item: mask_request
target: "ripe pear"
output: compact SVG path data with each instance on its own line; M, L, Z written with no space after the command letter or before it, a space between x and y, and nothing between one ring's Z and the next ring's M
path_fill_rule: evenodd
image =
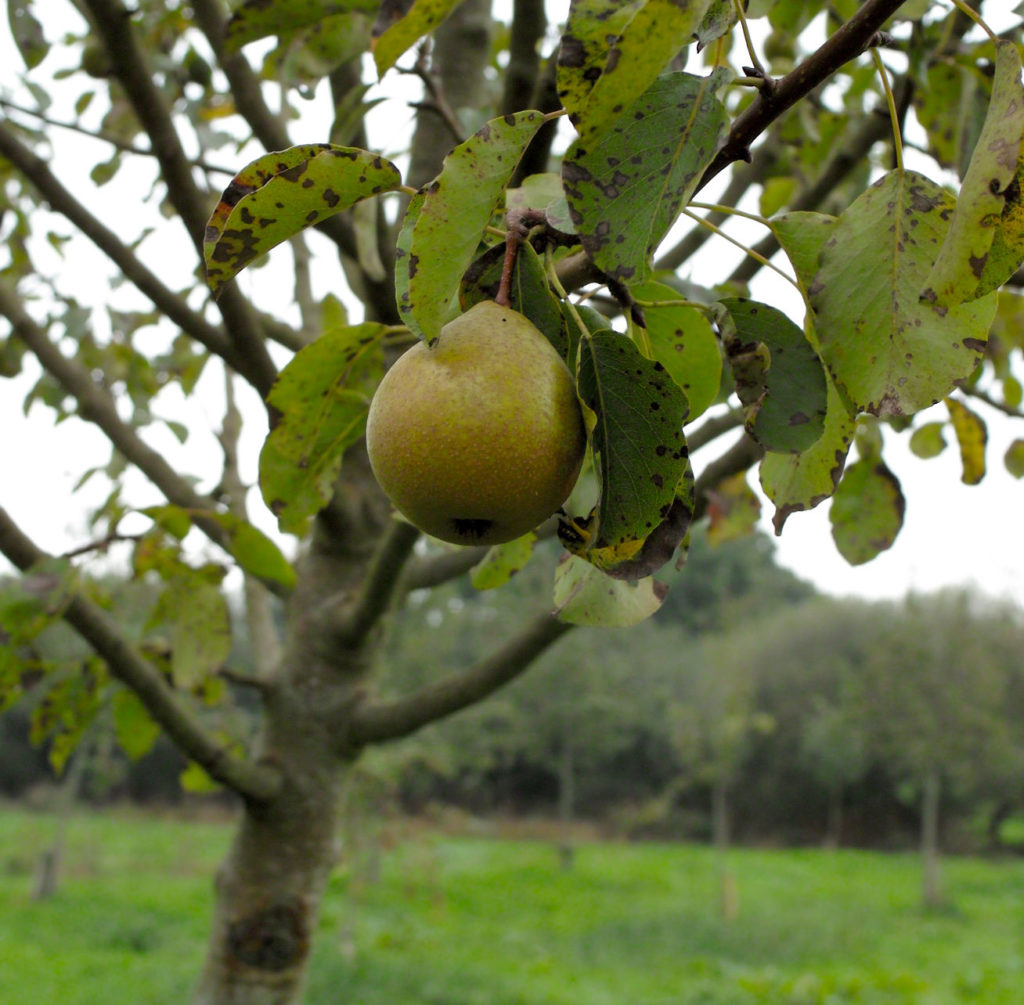
M413 524L431 536L456 544L495 544L513 539L536 527L559 508L572 490L582 465L586 443L584 424L572 377L559 355L542 333L524 315L491 301L483 301L444 326L435 344L418 343L399 358L381 381L370 406L366 434L369 457L376 479L398 510Z

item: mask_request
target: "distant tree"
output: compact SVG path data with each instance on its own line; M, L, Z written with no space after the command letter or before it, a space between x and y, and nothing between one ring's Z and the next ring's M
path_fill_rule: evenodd
M903 521L903 492L883 457L885 435L913 428L920 453L934 453L946 430L959 442L968 481L984 471L984 410L1020 415L1023 100L1017 18L1002 4L983 5L1011 24L1000 38L964 3L758 3L749 10L726 0L572 0L556 27L541 0L516 0L497 32L487 0L255 0L173 3L78 0L60 5L11 0L9 24L26 69L0 96L0 208L3 212L0 373L29 379L28 404L104 442L111 459L94 467L69 445L78 480L109 488L77 545L58 557L25 533L33 471L5 471L0 550L25 575L23 605L1 612L0 686L6 698L21 691L24 647L57 618L70 623L97 655L72 684L47 671L36 685L63 709L52 730L73 735L114 698L136 718L131 743L162 728L191 760L190 778L212 780L240 796L238 835L221 870L199 1005L284 1005L299 999L339 823L339 791L361 752L485 700L578 624L630 626L655 612L666 592L654 573L683 553L691 522L750 508L737 476L755 467L780 531L788 516L829 499L837 546L851 562L864 562L892 543ZM496 624L493 651L473 664L438 668L418 689L383 697L374 689L386 625L403 602L486 561L492 586L523 566L535 539L450 552L419 548L420 531L394 516L362 449L368 403L397 354L489 300L519 333L528 320L564 360L579 403L565 393L566 441L586 430L589 457L576 493L538 531L565 544L551 598L524 625ZM141 640L122 629L84 575L93 559L112 557L161 589ZM255 669L243 682L256 696L258 734L216 721L228 699L231 622L225 589L243 579ZM426 503L459 475L474 501L484 482L457 450L429 450L455 423L419 422L424 464L440 475L418 488ZM751 278L781 271L796 319L768 283L763 303L749 298ZM411 104L377 106L397 74L415 83ZM490 517L446 513L459 534L485 533ZM252 524L256 508L276 518L285 549ZM722 263L713 288L694 283L695 263ZM743 247L743 262L726 265L721 235ZM531 449L505 427L490 444ZM917 414L944 400L945 413L915 428ZM1024 445L1017 441L1005 460L1019 475ZM901 142L912 123L922 152ZM751 247L747 223L766 235Z
M940 870L940 813L942 797L978 785L978 780L992 775L1013 748L1012 732L1005 712L1009 671L1003 654L990 643L991 636L1008 612L1004 611L992 618L980 609L977 599L964 592L947 592L927 597L913 597L879 622L878 636L860 679L865 720L874 731L874 743L914 790L920 810L923 871L922 899L926 906L937 906L944 900Z

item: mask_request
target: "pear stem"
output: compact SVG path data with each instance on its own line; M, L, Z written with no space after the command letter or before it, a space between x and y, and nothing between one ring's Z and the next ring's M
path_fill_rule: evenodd
M531 228L546 223L546 218L542 211L527 209L525 210L510 210L505 216L506 230L506 243L505 256L499 286L493 301L502 306L511 307L511 284L519 248L528 237Z

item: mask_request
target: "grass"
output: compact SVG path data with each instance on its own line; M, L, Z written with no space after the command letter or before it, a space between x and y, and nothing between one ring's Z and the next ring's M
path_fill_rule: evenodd
M718 867L712 851L701 847L587 842L579 848L573 871L560 871L556 850L546 842L428 835L403 842L383 853L379 880L370 884L357 872L337 871L327 892L307 996L308 1005L743 1005L843 1005L847 1003L1020 1003L1024 984L1024 862L956 858L943 863L951 904L938 912L919 908L919 866L914 856L808 850L737 850L729 856L740 894L739 916L728 922L718 915ZM6 1005L151 1005L186 1002L202 957L211 898L211 876L231 833L222 825L145 818L130 814L76 817L70 827L63 877L56 897L38 904L30 899L35 856L54 832L52 818L5 809L0 815L0 997Z

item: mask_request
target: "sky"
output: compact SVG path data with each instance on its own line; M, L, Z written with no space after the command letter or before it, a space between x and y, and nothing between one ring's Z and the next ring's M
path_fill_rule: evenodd
M1004 470L1000 458L1013 437L1024 435L1009 419L985 410L990 436L988 473L979 486L961 485L959 456L954 442L938 458L924 462L909 454L905 437L886 431L886 461L901 480L907 503L905 524L893 547L871 562L853 569L840 557L831 539L827 502L810 512L792 514L776 543L779 562L830 593L875 598L896 598L911 590L926 592L948 585L972 585L990 595L1024 601L1024 481L1016 481ZM85 466L105 463L110 453L103 438L74 417L55 427L48 411L37 405L26 418L20 406L30 379L0 382L0 423L6 434L0 439L0 502L45 549L59 551L80 545L88 538L83 513L107 493L101 479L95 479L74 496L71 490ZM199 404L167 401L161 414L187 413L196 431L183 446L168 433L154 432L146 436L183 470L191 470L198 455L216 461L219 451L210 430L219 426L223 394L216 374L204 378ZM117 188L93 190L88 196L105 219L117 220L118 200L141 201L153 180L144 174L133 181L119 177ZM239 281L245 291L264 297L269 290L287 291L288 255L271 253L269 266L243 274ZM64 264L66 283L86 300L97 297L87 249L76 248ZM397 99L378 107L377 126L383 147L412 114ZM735 260L731 249L708 245L697 280L712 281L730 271ZM254 481L260 440L254 435L243 446L245 476ZM140 248L155 267L175 259L151 237ZM0 68L18 65L5 24L0 29ZM270 533L275 526L254 492L250 500L254 521ZM779 298L779 284L763 285L754 294L785 309ZM156 502L140 479L131 491L141 506ZM101 298L131 306L130 293L103 290ZM762 524L771 533L772 505L764 499ZM14 85L8 70L0 69L0 89ZM260 402L243 399L243 408L262 412ZM55 162L55 171L71 166L67 158ZM702 462L714 455L714 446L697 457ZM225 150L220 158L231 162L233 152ZM940 404L935 419L945 414Z

